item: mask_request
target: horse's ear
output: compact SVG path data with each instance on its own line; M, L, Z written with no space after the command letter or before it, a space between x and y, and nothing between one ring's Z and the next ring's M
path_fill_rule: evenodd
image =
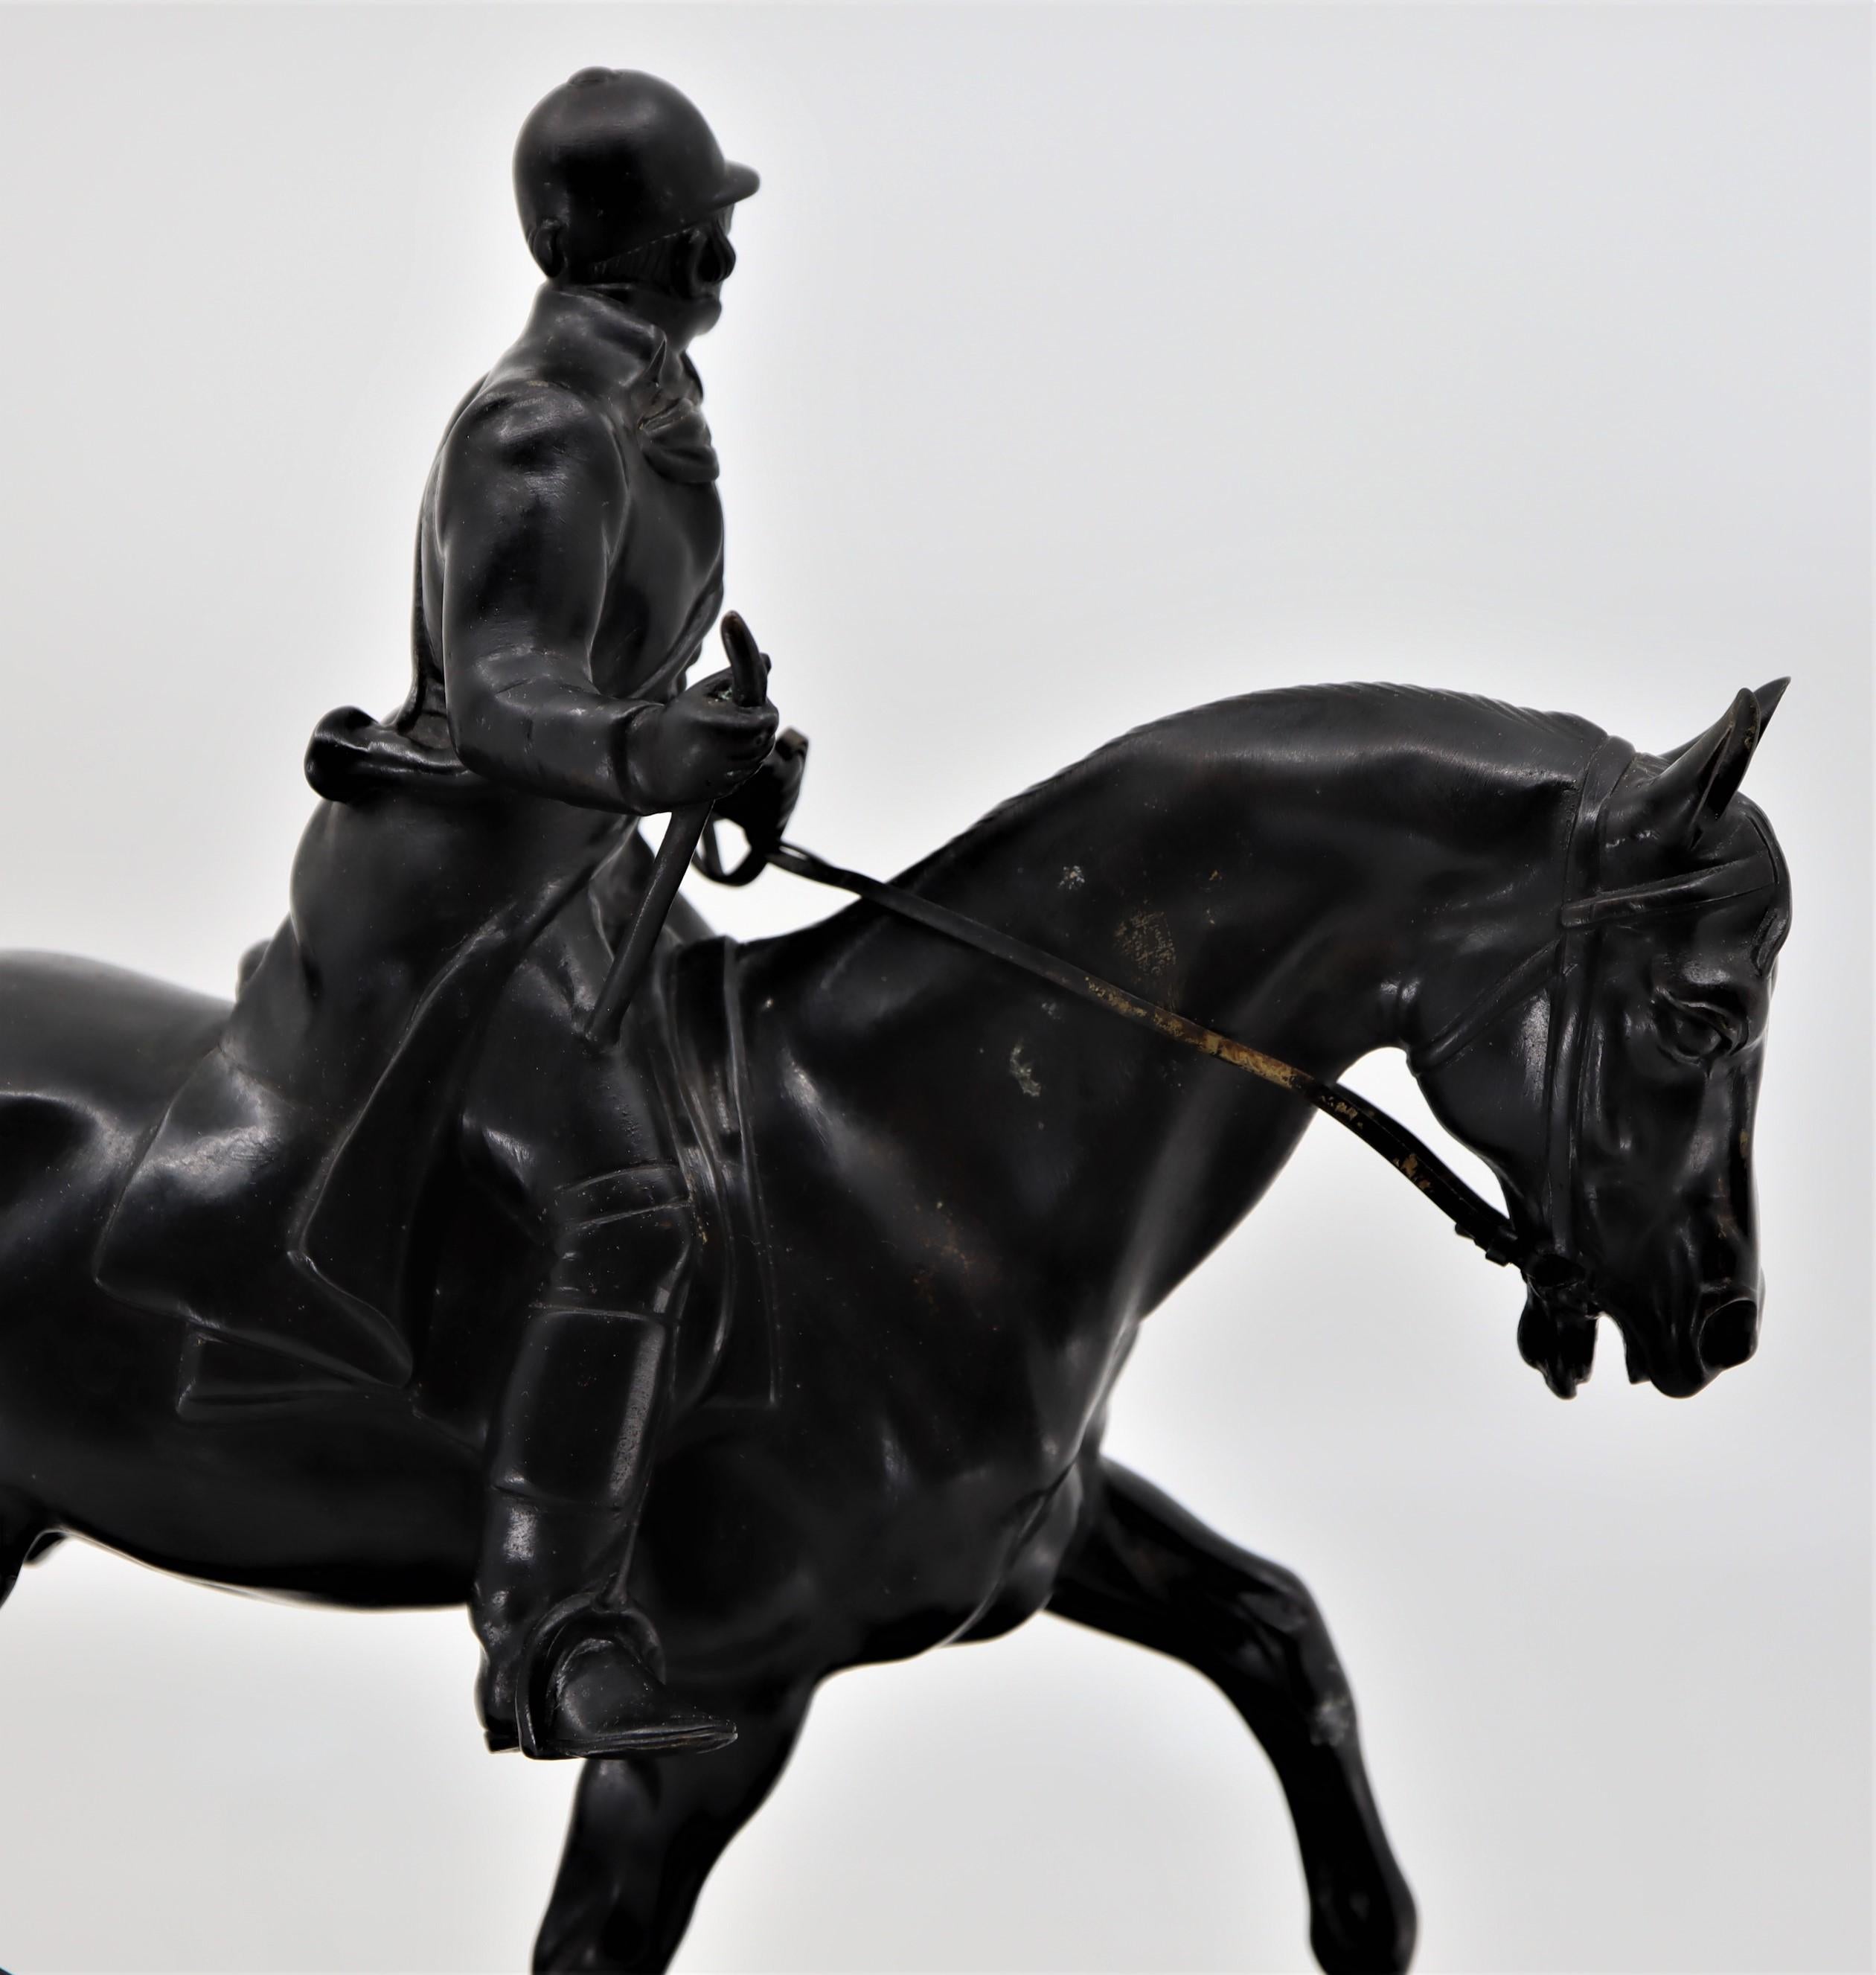
M1780 680L1756 693L1747 688L1738 692L1725 714L1713 726L1673 755L1648 788L1644 800L1649 831L1660 840L1691 847L1725 809L1737 791L1766 721L1789 682Z
M1782 677L1759 688L1753 696L1758 708L1761 736L1790 683L1789 677Z

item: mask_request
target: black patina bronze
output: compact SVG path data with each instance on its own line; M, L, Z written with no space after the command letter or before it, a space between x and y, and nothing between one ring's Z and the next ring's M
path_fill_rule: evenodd
M478 1699L491 1747L589 1759L537 1962L545 1969L656 1969L669 1960L712 1864L779 1774L817 1684L840 1668L1002 1633L1043 1609L1179 1657L1221 1687L1273 1758L1296 1823L1318 1959L1330 1970L1404 1967L1415 1913L1368 1792L1347 1686L1319 1612L1295 1576L1222 1540L1100 1452L1107 1402L1139 1323L1256 1204L1318 1109L1362 1136L1528 1289L1519 1346L1561 1395L1589 1373L1599 1312L1621 1330L1631 1377L1684 1395L1752 1352L1762 1297L1750 1167L1753 1103L1789 884L1772 832L1739 784L1782 685L1745 692L1698 738L1658 758L1572 718L1388 686L1304 688L1219 702L1142 728L1027 794L889 886L784 843L807 744L777 727L754 639L726 619L733 672L682 688L722 600L717 462L687 346L717 320L732 205L755 189L684 97L646 76L593 70L551 94L522 132L516 190L544 285L527 327L452 419L422 505L409 699L388 721L347 708L320 723L306 764L320 801L295 861L288 920L246 960L232 1005L92 963L35 954L0 958L0 1591L64 1532L202 1580L359 1606L468 1603L485 1654ZM751 946L711 936L675 888L692 851L709 874L745 882L767 863L859 894L826 922ZM1435 1115L1502 1182L1503 1213L1339 1080L1359 1057L1403 1048ZM751 850L727 869L712 817L740 824ZM672 813L655 859L636 820Z

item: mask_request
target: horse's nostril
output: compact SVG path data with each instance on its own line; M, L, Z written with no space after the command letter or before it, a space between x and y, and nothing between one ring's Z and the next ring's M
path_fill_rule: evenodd
M1740 1365L1752 1356L1756 1344L1759 1315L1757 1303L1750 1297L1733 1298L1708 1313L1700 1323L1697 1337L1697 1353L1703 1366L1712 1372Z

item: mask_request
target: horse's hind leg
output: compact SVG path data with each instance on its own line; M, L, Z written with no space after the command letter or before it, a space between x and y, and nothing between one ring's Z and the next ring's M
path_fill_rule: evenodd
M1414 1904L1382 1830L1362 1762L1349 1691L1322 1618L1306 1587L1290 1572L1230 1546L1158 1491L1125 1469L1103 1461L1090 1489L1083 1524L1051 1595L1049 1609L1060 1615L1174 1656L1207 1676L1236 1707L1270 1757L1287 1797L1303 1861L1312 1911L1312 1945L1319 1964L1333 1975L1364 1975L1408 1967L1417 1931Z
M739 1730L736 1743L712 1753L644 1760L590 1759L584 1765L560 1874L534 1948L534 1968L545 1971L655 1971L665 1969L684 1934L706 1878L724 1848L759 1807L785 1764L804 1717L810 1689L805 1685L772 1707L731 1710Z

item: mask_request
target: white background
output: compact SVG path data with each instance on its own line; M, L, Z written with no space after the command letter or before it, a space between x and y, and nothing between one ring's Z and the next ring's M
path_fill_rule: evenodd
M1659 749L1713 719L1742 684L1794 682L1750 787L1778 826L1796 876L1797 921L1782 969L1759 1140L1769 1288L1763 1347L1691 1403L1630 1389L1606 1343L1584 1394L1564 1407L1517 1361L1515 1287L1352 1144L1314 1133L1254 1221L1150 1324L1118 1404L1113 1444L1124 1457L1249 1546L1294 1566L1329 1614L1356 1689L1379 1800L1421 1901L1426 1969L1842 1969L1869 1957L1868 16L1858 8L0 12L0 941L105 956L218 991L281 910L287 866L309 803L297 763L313 721L331 705L402 698L411 530L431 449L459 393L515 334L531 268L512 221L507 157L530 104L576 67L643 66L686 88L764 176L721 327L701 349L732 531L730 590L776 658L786 715L813 735L799 833L827 854L889 871L1127 725L1250 688L1302 680L1386 678L1576 711ZM480 1753L461 1613L357 1617L245 1602L70 1545L30 1572L0 1620L0 1962L14 1970L512 1969L546 1900L573 1773ZM770 1805L708 1889L680 1965L692 1969L1290 1969L1304 1965L1305 1917L1280 1797L1262 1757L1222 1701L1191 1674L1132 1649L1039 1619L1016 1638L833 1683ZM821 901L784 879L705 902L747 929L816 915ZM1389 1063L1356 1080L1392 1103L1407 1080Z

